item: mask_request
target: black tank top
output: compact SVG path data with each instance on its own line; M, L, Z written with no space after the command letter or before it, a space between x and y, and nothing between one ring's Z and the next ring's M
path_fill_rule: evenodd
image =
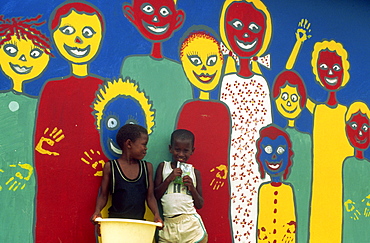
M147 168L145 161L139 161L139 172L138 177L132 180L126 177L121 169L117 160L111 160L111 183L112 205L109 209L109 218L116 218L143 219L145 211L145 202L147 194L148 183Z

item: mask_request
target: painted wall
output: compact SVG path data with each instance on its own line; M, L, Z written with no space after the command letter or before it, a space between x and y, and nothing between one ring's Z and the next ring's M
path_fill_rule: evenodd
M209 235L209 242L250 242L265 241L308 242L360 242L369 238L370 206L368 146L369 98L366 79L370 74L366 64L370 51L368 47L370 15L370 3L362 0L344 1L274 1L270 0L246 2L178 0L176 6L169 0L148 2L137 0L132 2L91 0L82 6L71 1L74 11L66 7L63 1L5 1L0 6L0 65L2 72L0 76L0 223L0 242L91 242L95 241L94 228L89 219L93 212L104 161L119 157L119 152L112 146L118 128L129 121L146 126L150 134L147 159L156 167L161 161L170 159L168 148L170 134L176 127L191 129L196 135L195 152L190 162L201 171L205 204L199 211ZM145 26L142 19L149 23L168 23L169 30Z

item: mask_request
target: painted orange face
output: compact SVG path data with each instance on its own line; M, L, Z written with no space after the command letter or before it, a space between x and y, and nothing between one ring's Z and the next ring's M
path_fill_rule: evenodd
M368 148L369 146L369 118L364 114L360 112L356 112L358 113L353 114L350 119L346 124L346 132L349 140L354 147L360 150L364 150Z
M261 49L266 29L266 18L263 12L257 10L252 3L240 2L233 2L228 8L226 12L225 23L226 36L233 52L237 55L242 58L248 58L254 56Z
M342 59L336 52L332 52L327 50L324 50L319 53L319 57L317 63L318 74L321 82L326 89L333 91L338 89L341 87L343 80L343 68Z

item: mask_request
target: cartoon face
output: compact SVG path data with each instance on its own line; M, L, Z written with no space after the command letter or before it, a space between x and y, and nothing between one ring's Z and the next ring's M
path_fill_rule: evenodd
M241 58L249 58L253 56L261 49L266 29L266 19L264 14L256 9L253 4L244 2L233 2L228 8L226 12L225 23L225 29L227 38L233 52Z
M62 56L73 63L83 64L91 61L97 53L99 49L101 43L102 37L102 26L100 20L96 14L90 15L84 14L80 14L72 10L70 14L65 17L61 18L59 27L53 32L53 39L58 50Z
M319 53L319 57L317 63L318 75L320 79L321 82L326 89L331 90L336 90L341 87L341 86L343 79L343 70L342 59L336 52L332 52L327 50L324 50Z
M261 153L260 154L260 160L266 173L273 177L281 177L284 173L287 167L289 161L289 157L288 144L286 140L283 136L278 136L275 140L268 137L263 138L260 144Z
M301 98L298 92L297 87L289 86L291 85L287 84L285 86L280 88L280 95L275 99L277 109L282 116L289 119L294 119L298 117L302 110L300 106L300 102Z
M221 76L221 71L223 63L222 57L219 51L218 44L211 39L201 38L199 37L189 42L187 46L184 48L182 57L181 58L182 63L185 73L189 80L193 85L201 90L206 91L210 91L214 89L218 84Z
M363 150L367 149L369 146L369 130L368 132L369 124L369 118L364 114L360 112L356 112L358 113L353 114L350 119L346 124L346 132L350 142L356 149Z
M102 119L100 128L101 140L101 144L103 148L105 155L110 159L117 159L121 156L122 152L116 141L116 135L121 126L128 124L137 124L142 126L146 128L146 121L144 113L139 105L136 100L124 97L126 96L120 96L109 103L104 110L104 114Z
M132 6L127 4L124 5L123 8L125 15L136 27L144 37L148 39L153 41L158 42L164 41L171 37L174 32L182 26L185 16L184 12L181 10L177 10L175 5L174 0L163 0L159 1L151 0L135 0Z
M175 139L172 145L169 146L171 155L172 153L173 161L177 161L181 162L186 163L190 157L193 153L194 150L193 143L190 139Z
M2 45L0 49L0 64L3 71L14 83L14 87L18 86L22 87L22 82L28 80L34 79L40 75L46 67L50 59L50 56L46 54L43 50L36 46L35 46L33 42L28 39L19 39L15 36L12 36L10 40Z

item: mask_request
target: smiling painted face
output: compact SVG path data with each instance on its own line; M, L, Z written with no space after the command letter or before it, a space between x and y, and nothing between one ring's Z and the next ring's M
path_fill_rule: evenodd
M51 57L45 53L42 49L34 45L34 43L28 39L19 39L14 35L10 40L2 45L0 49L0 64L1 68L6 75L13 81L15 87L20 86L21 88L23 80L24 81L33 79L37 77L43 72L47 65Z
M226 36L233 52L241 58L249 58L253 56L261 49L266 29L266 20L265 16L262 12L257 10L252 3L240 2L233 2L228 8L226 12L225 23Z
M318 74L321 82L326 89L333 91L338 89L341 87L343 80L343 68L342 59L336 52L332 52L327 50L324 50L320 52L319 57L317 63Z
M350 119L346 124L346 132L350 142L354 148L361 150L366 150L369 146L369 118L364 114L360 112L356 112L358 113L353 114Z
M218 46L217 42L213 39L206 38L201 35L195 35L194 39L189 41L183 50L181 60L185 73L191 83L196 87L203 91L210 91L214 89L218 84L221 76L221 71L223 63L223 59Z
M261 147L259 148L261 151L259 159L261 162L266 173L272 177L280 179L280 178L284 173L287 167L289 160L288 144L286 140L283 136L278 136L275 140L268 137L262 138L260 145Z
M123 7L125 15L137 28L144 37L155 42L164 41L171 37L174 32L179 28L180 28L183 23L185 16L184 12L181 10L177 10L175 4L173 0L163 0L159 1L149 0L135 0L132 6L127 4L126 3Z
M302 110L300 106L300 102L301 98L298 92L297 87L289 86L291 85L287 84L285 86L280 88L280 95L275 99L277 109L282 116L289 119L294 119L298 117Z
M77 13L73 9L70 14L65 17L61 18L60 24L57 29L53 32L53 39L58 50L62 56L73 63L81 64L90 62L95 56L99 50L102 38L102 26L100 20L96 14L90 15Z

